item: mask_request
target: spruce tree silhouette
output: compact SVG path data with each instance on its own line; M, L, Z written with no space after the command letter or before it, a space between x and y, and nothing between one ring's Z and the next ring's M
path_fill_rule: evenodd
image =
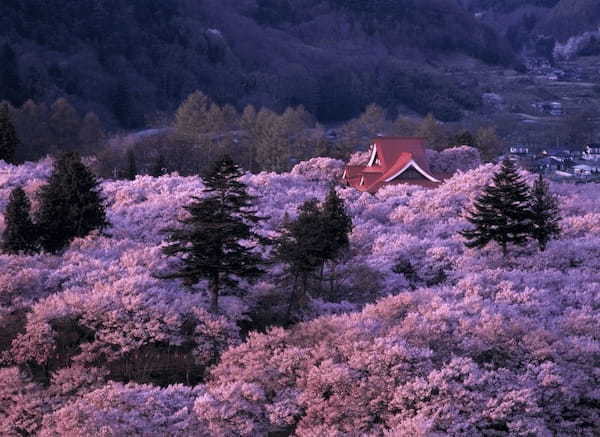
M3 253L14 254L18 254L22 253L29 254L37 251L37 246L36 242L37 238L36 228L32 221L30 214L31 204L25 192L20 186L11 191L5 213L5 228L2 234L1 248Z
M540 173L531 191L531 218L532 222L531 235L538 243L540 251L544 251L548 243L551 239L559 236L561 232L559 224L561 219L558 202L555 196L550 193L548 184Z
M48 184L41 187L38 192L40 206L35 216L40 236L40 243L43 249L51 253L55 253L67 247L74 238L84 237L94 230L102 230L109 225L106 219L105 207L100 193L99 182L87 167L82 163L79 154L72 152L62 153L55 161L53 172L49 179Z
M467 219L474 227L460 233L467 239L466 246L472 248L483 248L493 241L500 245L503 255L507 256L509 244L524 245L527 241L530 234L531 222L529 187L519 174L515 165L511 160L506 159L502 163L500 170L494 175L492 183L484 188L483 192L476 200L472 211L468 211Z
M246 185L238 180L243 174L240 168L227 156L214 164L212 170L204 179L205 186L204 197L193 197L193 202L184 208L190 215L179 221L183 226L164 230L169 234L167 240L170 244L162 249L167 256L180 256L181 265L175 272L158 276L164 279L181 278L186 285L194 285L203 279L209 282L210 310L214 313L218 313L219 297L223 286L236 287L241 279L253 280L264 273L260 267L264 260L254 249L266 241L253 231L253 226L261 220L252 206L254 198L247 193Z

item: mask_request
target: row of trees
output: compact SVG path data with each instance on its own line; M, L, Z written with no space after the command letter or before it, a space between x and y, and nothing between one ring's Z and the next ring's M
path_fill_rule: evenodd
M236 163L253 172L266 171L284 172L300 161L316 156L327 156L344 160L357 149L366 148L375 135L386 134L426 137L429 149L439 150L458 145L469 145L478 148L485 159L495 158L502 148L502 143L493 128L482 127L473 132L451 128L438 121L430 114L422 120L400 117L393 121L388 119L388 113L378 105L369 105L363 113L334 130L328 131L302 106L288 108L280 114L265 108L258 110L249 104L240 114L232 105L218 105L201 91L195 91L181 104L171 121L162 118L161 123L170 123L170 128L158 129L150 134L128 135L107 142L102 125L94 113L89 113L82 117L66 99L59 99L51 107L29 101L17 108L6 104L0 109L0 159L13 163L38 159L49 154L58 154L63 151L74 151L95 157L94 173L107 177L133 179L138 173L159 176L170 171L177 171L182 174L206 174L216 156L227 154L235 157Z
M468 145L478 148L485 160L496 158L504 145L493 127L479 127L472 131L448 126L438 121L431 113L423 119L399 118L390 121L389 115L382 107L375 104L369 105L361 115L335 129L327 130L303 107L289 107L280 114L265 108L258 110L250 104L240 113L231 105L218 105L202 92L196 91L187 98L176 111L171 130L118 149L111 144L98 154L101 174L114 177L116 173L119 177L134 178L131 169L135 167L136 172L158 175L156 161L162 160L163 168L183 174L206 174L215 156L226 154L232 156L237 164L253 172L266 171L284 172L300 161L316 156L326 156L344 160L356 150L366 149L373 137L383 134L426 137L428 148L439 151L453 146Z
M95 113L91 112L82 115L66 98L59 98L51 106L29 100L19 107L4 103L0 116L0 136L7 128L7 124L11 124L19 140L13 156L8 162L34 161L50 154L57 154L61 152L72 151L85 155L96 153L104 143L106 136L103 125Z
M282 262L287 265L289 274L293 277L294 286L288 309L288 318L295 303L305 301L309 278L316 274L322 282L325 263L337 260L349 243L348 236L352 228L352 222L335 190L332 186L323 204L312 198L299 208L299 216L294 220L285 219L280 237L271 240L257 233L254 226L265 218L257 215L253 205L254 198L248 194L246 185L239 181L242 171L228 156L216 162L211 172L204 178L205 188L203 197L194 197L192 203L185 207L188 216L179 220L181 226L167 229L169 243L162 249L166 255L180 257L180 266L174 272L158 275L165 279L181 278L187 286L192 286L203 280L208 280L211 312L217 312L219 295L223 287L237 287L240 280L253 280L264 274L263 266L272 262ZM274 246L273 256L269 259L262 254L269 246Z
M467 240L466 247L477 248L483 248L493 241L500 245L505 257L508 252L508 244L514 244L520 246L526 244L528 240L532 238L537 241L540 251L544 251L549 241L560 235L560 219L558 201L549 191L548 185L540 174L531 189L519 174L513 161L508 159L503 162L500 170L494 175L492 183L484 188L483 192L476 200L472 210L468 212L467 219L474 227L461 233Z
M2 235L1 247L4 253L17 254L21 253L30 254L42 250L52 253L56 253L68 246L74 238L84 237L94 230L102 230L108 226L103 200L100 194L97 179L81 161L78 154L68 151L55 160L53 172L46 185L39 188L36 194L39 205L32 219L31 212L31 203L24 190L20 187L13 189L10 195L5 215L5 228Z

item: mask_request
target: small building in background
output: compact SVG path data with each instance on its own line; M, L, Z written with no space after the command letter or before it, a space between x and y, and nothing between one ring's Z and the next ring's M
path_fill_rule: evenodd
M396 184L403 184L416 185L429 188L436 188L441 184L443 179L441 175L434 175L430 170L425 151L425 139L418 137L381 137L374 139L370 149L370 157L367 165L348 165L344 171L343 178L348 185L364 192L374 193L385 185Z
M510 148L509 153L515 155L528 155L529 153L529 148L525 146L520 145L516 145L511 147Z
M582 155L582 158L586 160L596 161L600 161L600 144L598 143L593 143L586 146Z

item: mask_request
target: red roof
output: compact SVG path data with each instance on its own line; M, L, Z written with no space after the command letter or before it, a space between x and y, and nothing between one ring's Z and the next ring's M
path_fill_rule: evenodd
M365 166L347 166L343 177L349 185L362 191L373 193L386 184L404 183L422 186L429 188L436 188L441 182L441 178L431 174L425 152L425 139L418 137L379 137L373 141L369 163ZM410 170L414 177L401 176Z

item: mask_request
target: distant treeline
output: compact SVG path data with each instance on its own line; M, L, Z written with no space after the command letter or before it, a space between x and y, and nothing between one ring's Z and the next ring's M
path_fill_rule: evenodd
M355 151L366 150L374 136L381 135L417 136L426 137L428 149L440 151L447 148L466 145L478 148L485 161L494 160L507 148L502 137L506 132L506 125L497 133L495 126L472 120L459 123L442 123L431 113L424 117L395 116L378 104L371 104L355 118L328 128L319 123L316 117L303 106L290 106L281 111L247 105L240 111L230 104L220 105L199 90L188 96L173 113L167 113L147 127L157 128L136 133L106 134L106 127L93 112L81 114L63 97L49 106L29 100L19 107L8 105L8 112L20 143L15 146L17 162L35 160L62 152L75 152L93 159L93 167L99 177L130 178L138 174L158 175L176 171L183 175L204 174L209 164L218 156L229 153L242 168L254 172L267 171L286 172L299 162L318 156L347 160ZM535 139L537 143L525 142L531 147L559 144L577 149L594 140L597 130L592 113L585 109L578 113L570 114L545 135Z
M324 128L304 106L288 107L282 112L247 105L241 112L231 105L219 105L202 92L196 91L188 96L172 115L165 115L157 129L139 133L107 136L105 128L94 113L81 114L63 97L51 105L37 104L30 100L19 107L8 105L8 112L19 142L15 147L15 162L35 160L62 152L77 152L92 159L92 165L98 176L116 178L133 178L137 174L150 174L154 176L176 171L183 175L203 174L216 157L226 154L232 156L238 165L252 172L268 171L281 172L289 171L298 162L318 156L346 159L357 150L366 150L373 137L381 135L421 136L427 138L427 147L436 150L462 145L478 146L484 159L494 159L501 150L502 144L493 127L481 126L467 130L459 124L452 126L441 123L431 114L423 118L393 117L377 104L371 104L358 116L332 129Z
M59 98L53 104L37 103L29 100L19 107L8 106L11 121L15 128L20 143L16 148L16 161L19 162L36 160L46 156L60 152L75 151L83 155L88 155L96 153L103 147L106 137L103 125L95 113L91 112L82 115L66 98Z

